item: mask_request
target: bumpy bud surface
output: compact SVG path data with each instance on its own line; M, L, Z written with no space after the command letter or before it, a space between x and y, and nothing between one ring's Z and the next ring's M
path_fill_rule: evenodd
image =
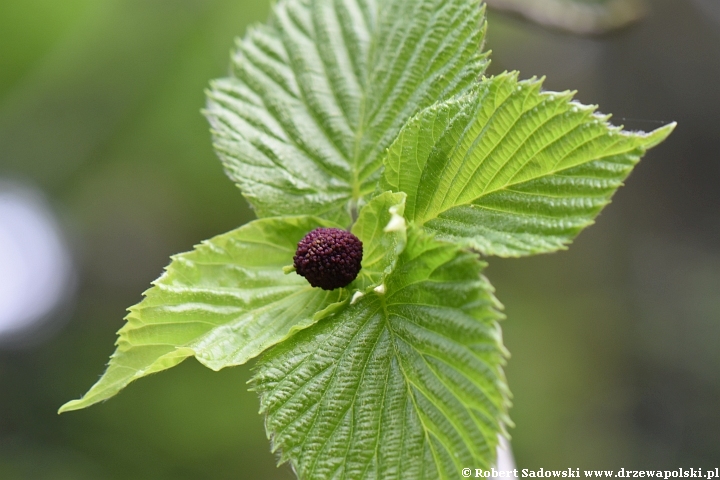
M308 233L299 243L294 260L294 266L298 274L306 278L313 287L319 287L325 290L332 290L349 285L357 276L360 270L363 251L362 242L352 233L336 228L318 228Z

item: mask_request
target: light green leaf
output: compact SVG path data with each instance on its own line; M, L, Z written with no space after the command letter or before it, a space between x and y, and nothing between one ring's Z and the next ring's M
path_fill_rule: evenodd
M282 462L289 461L301 479L415 479L458 478L463 467L488 468L493 464L498 437L507 423L508 393L502 367L506 355L497 321L501 316L490 285L480 273L485 265L476 255L451 244L437 241L417 230L409 231L407 246L394 270L386 279L384 292L371 291L346 309L326 318L269 351L259 362L252 386L261 394L261 409L266 415L266 429Z
M357 280L347 288L329 292L310 286L306 280L295 273L286 274L284 267L292 264L297 244L304 235L318 227L339 227L332 222L312 217L289 217L262 219L202 243L194 251L174 256L166 272L145 294L145 300L130 309L126 324L119 332L117 348L104 375L81 400L73 401L62 407L61 412L83 408L113 396L135 379L173 367L192 355L213 370L244 363L272 346L345 306L352 289L364 290L376 286L393 267L405 245L406 234L404 226L385 232L385 227L402 217L405 195L387 192L374 198L362 209L354 231L364 244L363 268Z
M469 88L485 69L487 59L479 50L484 38L484 11L478 0L280 0L274 8L269 25L255 26L238 44L231 63L231 77L214 81L208 95L207 116L212 126L215 147L230 177L237 183L260 217L293 214L319 215L347 226L362 197L374 191L383 155L407 120L421 109Z
M127 322L119 332L117 350L111 358L107 371L82 399L69 402L61 408L61 412L84 408L113 396L134 380L176 365L192 355L214 371L227 366L242 364L338 308L348 296L346 288L329 291L311 287L307 281L295 273L285 274L282 267L292 264L298 241L307 233L318 227L337 227L333 223L311 217L288 217L257 220L235 230L204 242L190 252L174 256L166 271L145 294L145 299L139 304L130 308Z
M406 194L386 192L375 197L365 206L361 210L357 221L353 226L352 231L363 243L363 254L362 269L357 279L348 288L364 292L367 288L379 285L383 280L394 268L398 257L405 247L406 243L406 223L403 216Z
M389 149L380 189L407 192L406 218L443 238L464 243L487 255L520 256L563 249L583 228L590 225L647 150L664 140L676 125L671 124L649 133L624 131L607 123L609 117L595 113L595 108L572 101L573 92L541 92L541 80L517 81L517 74L503 74L483 81L467 95L431 106L412 119Z

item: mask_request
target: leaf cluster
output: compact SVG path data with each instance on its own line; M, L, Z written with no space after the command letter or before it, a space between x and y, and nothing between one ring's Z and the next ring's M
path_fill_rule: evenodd
M61 412L83 408L111 397L136 379L172 367L191 356L213 370L243 364L262 354L251 387L259 393L273 450L303 478L456 478L463 466L491 467L500 435L508 434L510 395L502 369L507 357L499 325L501 307L482 272L486 265L481 256L521 256L561 250L598 215L647 149L666 138L673 124L650 133L622 131L593 108L572 101L572 92L545 92L539 79L520 81L516 73L485 77L488 55L482 52L486 25L483 8L477 0L280 0L267 24L254 27L236 44L229 76L211 83L206 114L212 126L214 146L228 174L254 208L259 219L176 256L139 305L131 307L107 371L82 399L66 403ZM361 273L348 287L329 291L314 288L289 269L298 241L316 227L347 228L362 241L365 249Z

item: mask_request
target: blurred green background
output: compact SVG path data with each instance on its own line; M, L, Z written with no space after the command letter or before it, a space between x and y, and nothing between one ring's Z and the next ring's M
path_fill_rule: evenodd
M41 190L61 226L75 266L78 285L72 298L32 341L0 343L0 480L165 479L291 479L289 468L275 468L254 394L247 392L248 366L212 373L193 361L136 383L110 402L58 417L57 407L85 392L102 372L126 310L161 272L171 255L253 218L239 192L224 175L212 151L207 125L200 113L208 80L225 74L232 41L250 23L265 20L270 6L265 0L1 0L0 5L0 178ZM649 130L673 119L680 124L673 137L648 155L596 224L581 236L568 252L517 260L492 260L488 273L506 307L505 340L513 355L506 370L515 396L513 446L519 468L624 468L718 467L720 456L720 13L711 1L654 0L646 20L611 36L587 38L549 31L500 14L491 14L488 47L494 51L491 72L519 69L523 77L547 75L547 89L578 89L581 102L597 104L627 128Z

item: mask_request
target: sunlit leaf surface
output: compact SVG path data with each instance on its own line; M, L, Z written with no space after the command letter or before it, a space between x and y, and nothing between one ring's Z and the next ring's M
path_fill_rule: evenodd
M237 183L259 216L298 214L320 215L348 225L355 204L374 189L383 154L408 119L422 108L467 89L483 72L487 61L480 48L484 38L484 16L478 0L290 0L278 2L269 24L255 27L238 43L232 62L232 76L213 82L206 113L213 127L215 147L230 177Z
M321 226L336 226L310 216L257 220L233 231L204 242L191 252L175 255L165 274L145 294L145 300L131 308L125 325L119 332L117 348L104 375L81 400L69 402L60 411L79 409L109 398L136 379L171 367L192 356L213 370L244 363L269 347L289 337L294 331L311 325L347 297L347 290L340 289L329 292L310 286L306 280L294 273L286 275L282 268L292 263L297 243L308 231Z
M541 81L517 81L517 74L504 74L483 80L471 93L456 99L436 104L417 115L401 133L390 149L380 187L386 190L407 192L406 218L443 238L462 242L488 255L519 256L562 249L584 228L589 225L629 174L646 150L664 140L674 127L672 123L651 133L627 132L608 123L608 117L596 113L594 108L572 101L572 92L541 92Z
M410 231L407 248L381 291L371 292L346 309L324 319L268 352L258 365L253 387L261 394L261 406L275 451L280 453L282 461L290 461L300 478L377 479L421 479L456 478L466 465L487 468L493 463L498 437L507 422L508 394L502 369L506 357L497 320L501 317L489 282L480 274L485 265L477 256L451 244L439 242L417 231Z
M483 77L487 59L480 49L485 33L484 8L475 0L280 0L267 24L251 29L233 53L230 76L212 83L206 113L212 125L215 148L229 174L262 218L207 241L188 253L177 255L140 304L131 308L105 375L82 399L67 403L61 411L79 409L113 396L133 380L171 367L192 356L214 370L242 364L264 352L257 368L253 387L259 391L268 434L281 460L290 462L301 479L419 479L458 478L463 467L488 468L494 464L499 435L505 434L510 396L502 369L506 356L498 323L500 306L482 272L485 266L479 255L519 256L561 250L595 218L647 150L665 139L674 124L649 133L622 131L592 108L573 101L571 92L543 92L540 80L518 81L516 74ZM349 286L329 292L311 286L291 268L298 240L319 226L350 229L364 243L362 270Z

